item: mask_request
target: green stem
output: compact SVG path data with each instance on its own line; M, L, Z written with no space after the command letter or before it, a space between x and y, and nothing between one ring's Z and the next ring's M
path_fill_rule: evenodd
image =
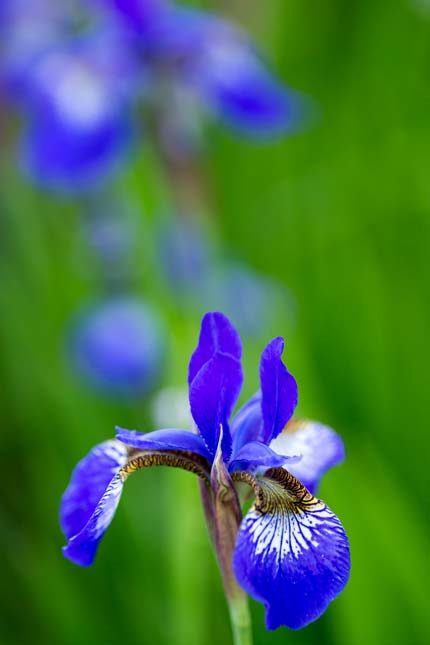
M227 468L223 460L221 449L222 439L222 426L218 447L211 471L211 489L212 495L206 499L205 509L208 526L217 554L226 598L229 609L234 645L252 645L252 634L247 595L239 585L235 577L233 569L233 556L238 532L242 517L241 509L237 493Z
M234 598L227 598L233 635L233 639L234 645L252 645L252 633L251 622L248 604L248 598L245 592L238 587Z

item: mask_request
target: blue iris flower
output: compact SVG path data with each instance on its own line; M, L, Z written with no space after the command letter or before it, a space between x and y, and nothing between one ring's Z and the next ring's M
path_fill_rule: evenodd
M236 413L230 425L229 420L242 386L241 343L238 333L223 314L215 312L204 315L198 345L191 358L188 375L190 408L195 424L195 432L179 429L163 429L148 433L118 429L117 439L98 444L76 467L61 503L61 524L68 541L63 555L81 566L92 565L99 543L115 513L125 481L130 474L144 467L162 465L179 467L197 474L205 483L203 499L209 527L220 525L222 509L218 499L236 500L240 512L237 491L237 482L248 483L255 495L255 503L233 529L234 540L224 568L230 567L237 581L246 592L265 605L267 627L271 630L283 625L297 630L318 618L347 583L350 566L348 539L339 520L324 502L314 496L319 480L326 470L344 459L343 443L333 430L316 422L291 420L297 401L297 383L281 360L284 345L282 337L274 338L262 352L260 367L261 389ZM229 532L216 532L221 542ZM221 498L217 494L222 486Z

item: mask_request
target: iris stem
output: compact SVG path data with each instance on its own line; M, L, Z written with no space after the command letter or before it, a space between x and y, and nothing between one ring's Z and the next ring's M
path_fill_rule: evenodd
M242 514L239 499L226 465L223 459L221 446L222 446L223 429L221 425L218 446L211 472L211 489L202 492L202 496L208 528L213 543L215 547L221 572L225 594L229 609L234 645L252 645L252 636L251 623L248 605L248 596L239 585L235 577L233 569L233 558L238 532L242 518Z
M233 641L234 645L252 645L252 635L251 622L248 604L248 598L245 592L238 587L237 592L233 598L227 598L233 635Z

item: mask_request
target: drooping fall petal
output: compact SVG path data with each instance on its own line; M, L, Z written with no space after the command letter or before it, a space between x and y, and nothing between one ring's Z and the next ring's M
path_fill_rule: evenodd
M239 532L234 557L234 571L239 583L253 597L264 604L266 609L266 624L269 630L284 625L293 629L298 629L317 619L326 609L329 604L344 588L349 578L350 562L348 539L340 521L324 503L312 496L300 482L282 468L267 471L265 478L253 481L257 499L243 520Z

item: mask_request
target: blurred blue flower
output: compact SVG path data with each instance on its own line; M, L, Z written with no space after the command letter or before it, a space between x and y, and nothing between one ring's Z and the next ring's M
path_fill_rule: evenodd
M160 77L169 80L171 84L177 84L190 93L195 94L205 109L243 134L255 137L266 137L276 135L294 128L297 123L299 103L297 95L283 86L272 74L245 33L231 23L207 11L178 7L170 3L153 1L149 3L142 1L109 3L121 7L122 15L128 6L127 15L137 34L136 43L143 55L155 81L159 81Z
M265 605L267 627L272 630L282 625L298 629L318 618L347 583L350 568L348 539L339 520L325 504L313 495L321 476L345 457L341 438L331 429L314 422L290 421L297 403L297 383L281 360L284 344L281 337L274 338L262 352L260 367L261 388L237 413L229 426L229 419L242 387L241 342L235 329L222 313L209 313L203 318L199 342L190 360L188 377L190 406L195 425L195 432L177 429L165 429L147 433L118 429L117 439L98 444L76 467L61 503L61 524L68 541L64 551L65 557L82 566L92 565L100 541L113 518L127 477L142 467L163 465L178 467L196 473L207 484L202 493L209 528L217 550L226 588L231 588L234 576L246 592ZM242 520L235 482L247 483L255 493L255 503Z
M239 28L209 12L178 7L166 1L154 0L94 0L90 3L59 4L49 0L17 1L6 0L1 12L2 24L0 32L4 41L4 53L0 68L0 80L21 107L26 125L22 147L25 167L36 181L51 188L67 192L87 189L119 165L121 154L130 139L133 108L138 98L152 103L156 113L168 112L180 121L186 137L195 129L195 113L188 108L196 103L241 133L255 137L268 137L295 128L298 112L297 96L275 79L247 37ZM186 125L187 118L194 123Z
M69 360L79 376L99 390L120 397L132 397L147 393L154 388L162 372L166 351L166 339L164 323L158 314L143 300L129 296L116 296L93 305L80 314L73 324L67 347Z

